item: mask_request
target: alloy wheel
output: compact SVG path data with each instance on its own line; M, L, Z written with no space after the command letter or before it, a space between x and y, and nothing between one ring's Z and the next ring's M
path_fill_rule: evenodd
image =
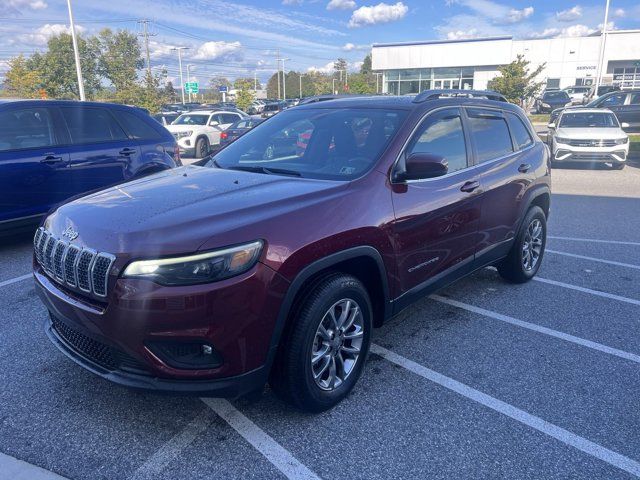
M541 220L535 218L529 225L523 239L522 248L522 265L525 271L530 272L537 266L542 252L544 231Z
M364 334L364 320L361 308L355 300L346 298L334 303L323 316L316 331L311 352L311 367L314 380L319 388L326 391L332 391L339 387L355 369L361 352Z

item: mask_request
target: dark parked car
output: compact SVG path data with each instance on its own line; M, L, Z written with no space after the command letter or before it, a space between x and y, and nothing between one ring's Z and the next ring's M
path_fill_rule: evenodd
M274 103L266 104L261 115L264 118L268 118L282 111L287 108L286 102L276 102Z
M115 104L63 101L0 101L0 229L15 230L23 226L37 224L39 218L54 206L73 196L174 167L180 163L175 140L171 134L140 109Z
M586 105L585 108L605 108L615 113L617 118L621 124L624 123L628 125L623 129L628 133L635 133L640 132L640 89L632 90L615 90L605 94ZM554 123L563 109L559 108L552 112L550 118L550 123Z
M550 198L549 154L521 109L496 95L464 91L465 97L440 97L448 91L426 91L416 97L367 97L321 102L284 111L216 153L204 168L188 166L97 193L66 204L48 216L34 238L36 290L50 313L46 330L52 342L73 361L108 380L131 387L205 395L233 397L262 390L267 380L280 397L306 410L319 411L332 407L352 390L364 368L373 330L425 295L485 266L495 265L502 276L511 282L524 283L536 275L544 254ZM273 155L273 144L289 137L290 147L281 155ZM299 135L285 135L290 131L310 133L305 149L296 149Z
M557 108L562 108L571 105L571 99L566 91L558 90L556 91L545 91L542 96L536 99L535 106L536 113L547 113Z
M239 121L233 124L220 134L220 146L224 146L229 143L240 137L253 128L265 120L261 118L247 118Z

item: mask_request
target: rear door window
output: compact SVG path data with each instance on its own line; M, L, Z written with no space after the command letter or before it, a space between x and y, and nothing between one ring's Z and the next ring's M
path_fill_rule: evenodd
M53 124L49 110L45 108L21 108L12 110L0 112L0 151L16 150L34 148L42 148L58 144L55 137Z
M525 125L521 119L515 114L507 113L507 117L511 131L518 149L522 149L534 143L530 133L529 129Z
M626 96L626 93L618 93L610 96L604 99L600 104L600 106L619 106L624 104Z
M506 120L500 112L482 109L468 109L467 111L475 146L477 162L482 163L510 154L514 151L510 133L507 124Z
M127 137L125 133L110 114L108 110L100 108L93 108L63 107L60 109L67 124L71 138L73 144L79 144L98 143L118 140L126 140Z
M640 105L640 93L633 93L629 95L631 96L629 104L630 103L632 105Z
M128 133L132 137L139 140L156 140L161 138L161 135L150 125L145 122L145 120L130 112L125 111L115 110L113 113L115 114L118 120Z

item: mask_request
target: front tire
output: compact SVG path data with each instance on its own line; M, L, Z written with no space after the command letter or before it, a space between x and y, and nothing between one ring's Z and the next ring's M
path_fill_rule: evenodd
M209 153L210 149L210 145L208 139L204 138L199 138L196 143L195 152L195 158L202 158L206 157Z
M611 168L614 170L623 170L625 167L625 163L613 163Z
M499 274L506 280L512 283L525 283L532 279L536 274L541 264L546 246L546 238L547 232L546 217L544 212L539 206L532 206L527 213L516 237L513 245L507 257L497 266Z
M335 274L320 280L293 312L294 318L290 319L293 324L281 346L272 371L271 385L276 394L285 401L305 411L320 412L331 408L345 398L353 388L362 372L369 350L372 326L372 308L367 290L357 278L344 274Z

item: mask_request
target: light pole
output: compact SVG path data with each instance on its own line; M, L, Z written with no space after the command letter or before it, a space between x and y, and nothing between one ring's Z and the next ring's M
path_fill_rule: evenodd
M286 100L286 75L284 62L292 59L288 58L281 58L283 59L279 59L282 63L283 84L283 100L287 101Z
M606 0L605 13L604 21L602 29L599 56L598 61L598 65L595 90L594 95L596 98L598 94L598 89L600 85L602 77L602 71L604 67L604 56L606 41L606 32L608 20L608 16L609 10L610 0Z
M191 79L190 74L191 68L195 65L189 64L187 64L187 83L191 84ZM192 102L191 89L190 87L188 95L189 101L190 104Z
M336 79L334 77L332 80L332 93L333 95L337 94L336 90L335 89L335 83Z
M299 76L299 99L302 99L302 73L300 73Z
M78 46L73 15L72 11L71 0L67 0L71 33L75 60L79 95L81 102L86 100L83 80Z
M183 106L185 104L184 85L183 77L182 62L182 50L186 50L190 48L188 47L174 47L170 50L179 52L178 53L179 65L180 76L181 90L182 102Z

